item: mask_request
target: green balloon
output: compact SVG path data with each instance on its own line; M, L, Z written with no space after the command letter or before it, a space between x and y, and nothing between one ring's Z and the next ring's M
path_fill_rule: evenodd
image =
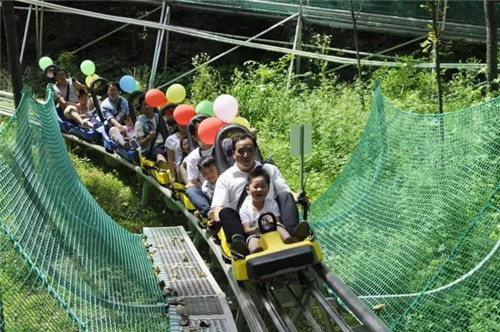
M39 63L40 68L43 70L48 66L53 64L53 60L49 57L45 56L45 57L40 58Z
M213 102L207 101L209 100L204 100L197 105L196 110L197 114L206 114L211 116L215 116L215 114L213 108Z
M86 75L91 75L95 73L96 67L95 69L95 64L90 60L85 60L81 63L80 67L81 71Z
M140 81L139 83L136 79L135 90L133 91L139 91L141 90L141 86Z

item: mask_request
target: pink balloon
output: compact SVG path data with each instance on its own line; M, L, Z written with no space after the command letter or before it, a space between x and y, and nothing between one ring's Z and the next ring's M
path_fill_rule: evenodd
M228 94L223 94L215 99L213 107L216 117L226 123L231 121L237 115L238 109L238 104L236 99L232 96Z

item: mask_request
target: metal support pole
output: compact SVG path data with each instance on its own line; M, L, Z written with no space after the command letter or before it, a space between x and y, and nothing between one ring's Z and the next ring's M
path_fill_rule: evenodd
M22 45L20 55L20 59L19 61L22 65L23 59L23 58L26 42L28 31L31 14L33 5L30 4L28 11L27 16L25 27L25 31L24 32Z
M153 62L151 68L151 72L150 77L149 84L148 88L150 89L154 87L154 83L156 74L159 57L161 51L161 47L165 31L166 30L162 29L157 32L157 35L154 55L153 58ZM165 2L163 2L162 7L162 9L159 23L165 25L166 23L166 13L169 9Z
M304 190L304 169L303 171L304 165L304 126L302 123L300 126L300 189L302 193Z
M146 208L148 204L149 192L151 185L149 181L144 181L142 187L141 205L139 206L143 209Z
M298 32L296 32L297 36L297 44L296 46L298 50L302 50L302 37L303 19L302 4L302 0L301 0L299 10L299 16L297 22L297 28ZM300 75L301 60L302 56L297 56L296 59L295 73Z
M165 42L165 51L164 58L163 71L165 72L167 68L168 60L168 55L169 37L169 32L167 29L166 33ZM171 14L170 9L168 6L167 13L167 17L166 24L169 25L170 23L170 18Z
M123 29L131 25L127 23L101 36L84 45L73 51L72 52L73 54L82 50L94 44ZM145 17L150 15L158 10L163 7L161 7L160 6L138 17L138 19L141 19Z
M41 58L41 54L39 52L40 47L39 46L40 40L39 42L40 37L39 26L39 9L38 5L35 5L35 46L36 58L39 59Z
M302 26L301 22L302 10L302 0L300 0L299 9L296 28L294 42L293 46L293 50L295 51L299 42L299 35L301 35ZM289 90L291 82L292 73L293 73L294 62L295 56L292 56L291 62L290 62L288 78L287 85L287 90Z
M45 8L43 7L41 7L40 20L40 28L39 49L38 53L40 54L40 58L43 53L42 51L43 37L44 14Z
M197 67L181 75L158 87L160 89L186 76L196 71L203 66L205 66L232 52L237 49L241 47L242 46L236 46L226 51L211 59ZM290 20L294 18L299 14L297 13L296 13L279 22L275 24L269 28L250 38L245 41L249 42L257 38L279 26Z
M3 21L5 30L6 44L12 83L15 103L16 107L18 106L21 99L22 89L23 84L22 81L21 67L19 61L19 53L16 24L14 18L13 1L2 1L2 9Z

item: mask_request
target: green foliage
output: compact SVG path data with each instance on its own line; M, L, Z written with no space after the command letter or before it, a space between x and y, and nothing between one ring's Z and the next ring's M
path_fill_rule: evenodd
M317 34L313 34L311 40L312 44L318 47L318 53L324 55L329 53L328 48L330 47L332 36L328 35ZM315 65L319 70L320 78L323 79L325 78L325 73L328 63L326 60L310 59L309 61Z
M319 74L307 73L294 77L289 91L286 88L291 57L287 55L276 61L265 64L247 60L243 69L235 69L230 81L221 89L236 97L239 103L239 115L248 119L252 126L258 129L258 139L265 158L271 156L282 171L287 180L295 190L299 190L299 167L298 158L291 157L289 151L289 132L291 124L310 123L313 127L313 152L305 158L305 168L308 193L314 198L319 196L337 176L346 164L360 139L368 114L368 110L362 110L361 96L369 103L371 91L360 85L339 82L335 76L326 76L323 61L314 62L318 67ZM397 58L403 65L399 67L381 67L372 74L370 81L377 80L381 81L385 96L399 107L418 113L437 113L437 87L435 83L435 77L429 69L422 69L415 66L418 60L408 56ZM474 70L460 70L451 75L449 80L443 85L447 97L445 101L445 111L469 107L469 106L492 96L484 94L483 88L475 85L480 82L482 73ZM191 94L194 102L206 99L213 100L219 91L220 75L210 67L203 67L194 78L191 87ZM314 40L324 51L330 41L329 36L316 35ZM208 60L207 55L200 55L192 62L197 65ZM477 61L472 58L469 62Z
M264 157L271 156L293 189L299 191L299 158L290 156L289 130L292 124L311 123L313 128L313 153L305 157L306 190L312 198L316 197L327 188L346 163L360 136L368 113L361 110L359 99L353 87L347 84L340 84L334 76L319 80L319 85L308 86L297 78L293 80L290 90L286 90L290 57L286 56L267 65L249 61L244 70L236 70L228 91L238 99L240 110L240 115L248 119L252 125L258 129L258 139Z
M58 55L58 56L55 62L58 66L62 68L66 71L67 77L70 77L83 76L79 68L79 64L76 64L75 61L74 54L71 52L63 52Z
M12 92L13 90L10 72L8 70L1 68L0 69L0 90L3 91L7 91Z
M221 79L218 71L209 65L202 65L210 59L209 55L203 53L192 58L192 65L198 69L192 80L190 87L191 94L190 101L192 104L196 104L204 100L208 100L213 101L221 92L220 83Z
M134 183L134 187L124 182L123 178L116 169L109 171L104 166L91 162L88 158L71 155L76 169L82 180L85 186L93 196L101 207L120 225L131 232L136 233L142 233L143 227L161 227L173 224L172 217L168 212L161 209L149 207L145 209L141 209L141 189L137 183L137 178L133 177L128 179L129 183ZM163 203L153 201L149 206L164 206Z

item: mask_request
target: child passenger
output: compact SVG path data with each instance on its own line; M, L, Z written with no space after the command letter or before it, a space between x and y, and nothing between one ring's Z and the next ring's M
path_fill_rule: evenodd
M86 91L82 89L78 91L78 102L74 105L68 105L64 110L64 115L67 119L75 121L78 125L93 129L95 124L96 125L99 123L96 118L94 112L94 106L92 102L88 100L88 96Z
M200 173L204 180L201 188L195 184L190 190L190 198L193 204L203 216L208 217L208 214L211 208L211 203L216 182L218 178L218 172L215 163L215 159L211 156L203 156L198 162L197 166Z
M281 223L279 206L275 200L266 198L269 191L270 175L261 167L257 167L249 173L246 189L248 195L244 201L239 211L240 217L247 240L248 249L251 254L263 251L259 243L260 234L257 220L262 214L270 212L276 216L277 220L277 229L284 243L288 244L298 242L298 239L290 235Z
M206 156L202 157L198 163L198 167L200 172L202 176L205 180L202 185L202 190L205 195L209 200L211 204L216 182L218 177L218 171L216 167L215 160L212 156Z

